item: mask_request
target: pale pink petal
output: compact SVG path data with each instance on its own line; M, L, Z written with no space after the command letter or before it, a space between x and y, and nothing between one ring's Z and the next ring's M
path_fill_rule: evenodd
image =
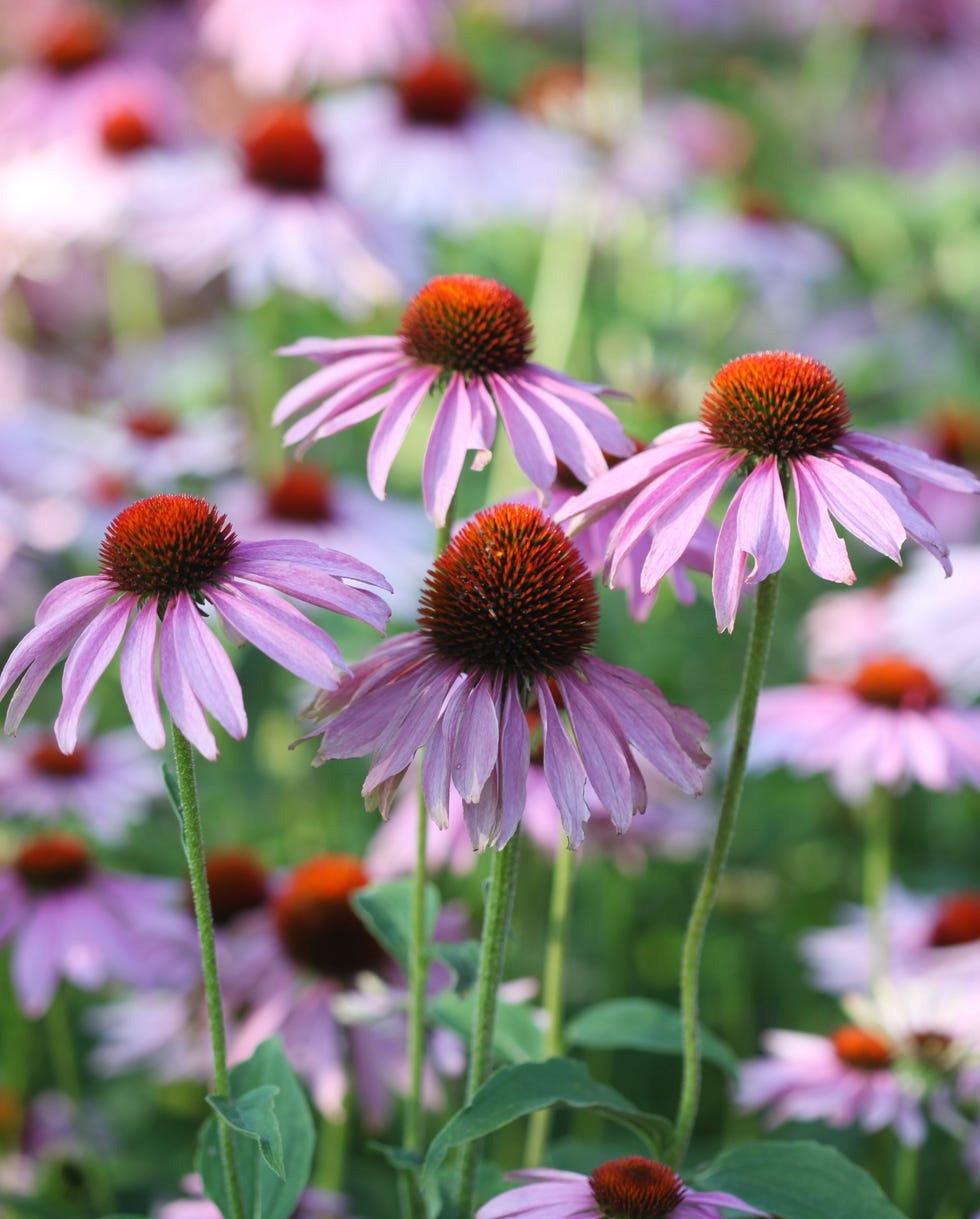
M796 460L806 467L815 480L818 492L832 514L843 526L868 545L900 564L901 560L900 549L906 537L906 530L897 514L885 498L866 480L848 470L836 459L805 456Z
M331 637L282 598L264 588L257 586L249 589L246 596L234 588L209 590L209 597L221 614L239 634L289 672L314 685L332 689L336 684L339 670L347 670L338 649Z
M472 424L473 413L464 379L460 373L454 373L437 411L423 461L422 481L423 499L427 515L438 528L443 526L463 468Z
M367 474L370 488L378 499L384 499L387 479L396 455L402 444L421 404L429 392L436 378L434 371L427 369L403 376L393 390L388 404L382 413L370 443L367 460Z
M514 389L507 378L493 374L489 378L490 387L498 406L503 424L518 464L533 485L543 488L550 487L557 475L557 466L552 442L542 421Z
M581 845L584 835L584 825L591 815L585 797L587 775L581 759L568 734L545 680L537 677L535 683L542 719L544 766L547 781L561 815L562 823L570 848L575 849Z
M524 811L527 791L527 781L530 762L530 732L516 680L511 678L502 690L503 709L501 716L498 789L501 808L501 818L496 842L497 848L505 846L516 830Z
M757 583L782 567L788 552L790 527L777 459L769 456L753 470L737 490L723 521L716 545L712 587L719 630L733 630L743 586L747 583ZM750 555L756 560L753 571L746 580L747 562Z
M227 654L204 621L189 594L182 592L171 600L164 615L162 633L172 633L173 653L179 657L181 667L197 699L234 739L243 739L247 732L247 720L240 684Z
M530 378L514 374L508 379L522 399L534 410L545 426L557 456L567 465L585 485L608 470L607 463L601 447L587 426L557 398Z
M283 444L289 446L303 441L314 434L320 434L320 429L329 427L332 422L342 419L349 419L351 423L362 420L380 412L384 405L384 398L372 396L389 383L400 369L385 367L380 370L363 374L352 381L343 380L343 387L328 397L317 407L289 427L284 435Z
M449 827L449 811L451 776L448 745L442 724L437 724L430 736L423 755L421 772L424 801L428 814L442 831Z
M453 783L464 801L470 803L477 801L497 762L499 731L496 707L490 693L490 680L485 674L472 686L459 709L459 717L452 743L453 771Z
M870 434L859 432L848 432L838 443L838 447L880 464L889 474L891 467L929 483L949 490L975 494L980 493L980 481L969 469L936 459L916 448Z
M208 760L215 760L218 755L217 743L207 721L201 704L194 692L181 664L178 641L173 636L172 615L165 615L160 634L159 679L163 700L177 728L190 743Z
M811 570L823 579L850 585L855 582L856 577L850 563L844 541L837 533L831 521L827 506L816 479L803 460L796 459L789 462L794 485L797 504L797 524L804 555Z
M13 946L11 961L11 980L21 1008L28 1017L36 1019L45 1013L53 1000L61 973L60 956L62 913L61 903L56 900L35 903Z
M108 606L93 620L74 644L66 662L62 680L63 702L54 726L55 734L62 752L71 753L77 745L77 733L80 716L96 684L118 650L125 632L129 616L136 603L135 595L126 595L112 605Z
M351 617L359 618L383 633L390 616L390 608L376 593L348 586L334 576L324 574L301 562L294 563L260 560L238 566L236 574L238 579L253 581L308 603ZM379 573L368 568L374 583L386 585ZM251 591L245 588L244 595L249 596Z
M600 800L608 811L616 829L621 832L628 828L634 814L645 809L645 786L639 805L633 803L634 785L629 746L625 736L618 728L615 711L595 688L573 679L564 680L559 676L558 683L563 695L577 746L584 763L588 779Z
M331 364L307 377L286 393L275 407L271 421L273 426L277 426L318 399L325 399L342 387L367 374L387 371L391 379L409 366L399 355L384 351L368 351ZM279 354L303 354L283 349Z
M598 391L614 397L625 398L630 396L604 386L583 384L566 375L530 361L522 370L524 377L569 407L584 422L602 450L610 455L625 457L633 452L634 445L623 429L621 422L607 404L595 395Z
M154 597L148 599L135 615L122 647L120 666L121 685L124 698L135 728L145 743L152 749L162 749L166 744L166 732L160 712L156 689L156 657L158 610L158 599Z
M276 349L276 355L304 357L315 360L325 365L370 351L380 351L394 352L402 350L402 340L397 336L382 336L368 335L336 339L317 337L307 337Z

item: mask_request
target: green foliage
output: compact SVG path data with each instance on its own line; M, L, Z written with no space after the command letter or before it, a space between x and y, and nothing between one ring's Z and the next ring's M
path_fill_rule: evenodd
M644 998L631 997L597 1004L580 1013L568 1022L565 1033L567 1043L571 1046L594 1049L631 1049L661 1054L679 1055L682 1051L683 1031L680 1012L669 1005ZM702 1027L701 1032L702 1056L733 1076L737 1071L738 1064L735 1053L722 1041Z

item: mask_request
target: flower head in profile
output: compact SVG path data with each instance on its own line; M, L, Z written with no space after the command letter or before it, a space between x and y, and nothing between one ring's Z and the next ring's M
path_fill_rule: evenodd
M541 720L541 763L571 846L579 846L590 811L585 792L589 784L620 833L645 806L649 795L633 750L686 792L699 792L708 758L699 745L707 725L690 710L671 706L649 679L590 655L598 629L598 599L592 579L565 533L537 508L507 503L482 511L458 532L431 568L421 595L418 632L387 640L362 661L336 690L320 693L310 711L321 722L309 736L322 736L316 760L372 754L363 795L386 816L398 786L418 752L425 749L420 774L427 808L438 825L447 825L451 789L458 793L474 846L504 845L515 832L524 810L532 742L525 708L534 700Z
M20 681L7 711L6 731L13 732L44 679L66 652L62 705L53 729L60 749L69 754L77 747L79 719L95 685L121 647L121 689L137 732L152 749L164 748L166 735L157 695L157 684L177 728L210 760L218 755L207 712L236 740L245 737L247 722L240 685L228 656L206 623L205 607L210 602L232 639L249 641L295 675L320 687L333 687L345 666L333 639L278 594L284 593L308 603L363 620L383 630L389 611L379 595L345 582L388 588L379 572L346 555L301 541L240 542L224 516L204 500L188 495L160 495L131 504L110 523L100 550L100 575L71 578L54 588L40 604L32 631L14 648L0 676L0 698Z
M980 481L970 472L893 441L849 430L850 413L844 389L825 365L807 356L784 352L761 352L740 357L725 365L715 376L704 399L700 421L669 428L645 449L599 478L555 515L578 528L614 507L622 510L610 538L605 567L611 581L635 546L645 547L641 586L651 589L679 558L729 478L741 470L745 475L725 513L714 552L713 593L719 630L732 630L744 587L759 582L783 566L791 537L785 490L793 488L800 541L809 568L824 579L849 584L856 578L832 518L875 550L900 563L901 546L908 537L928 549L950 574L947 546L917 500L920 483L980 494Z
M508 1179L531 1182L494 1198L478 1210L476 1219L515 1219L544 1215L551 1219L712 1219L723 1219L726 1209L756 1215L765 1214L725 1191L698 1191L687 1184L668 1165L640 1156L631 1156L603 1163L588 1176L579 1173L550 1169L530 1169L507 1174Z
M532 361L533 329L528 310L518 295L497 281L470 274L435 277L407 304L397 336L365 336L346 339L304 339L281 352L315 359L323 368L290 390L276 406L272 422L278 424L294 418L283 439L303 452L316 442L379 414L367 461L368 484L383 499L389 470L415 416L430 390L440 399L423 461L422 488L426 512L438 526L444 524L468 451L475 451L473 468L482 469L490 459L499 413L519 465L533 485L545 491L554 483L560 460L585 484L608 469L605 454L623 456L634 448L611 409L597 395L604 387L584 384Z
M783 764L801 774L825 773L843 800L856 804L866 799L875 785L899 791L913 781L933 791L952 791L965 784L980 789L980 707L959 705L929 671L901 654L870 656L846 678L764 690L760 696L749 758L750 767L764 771Z

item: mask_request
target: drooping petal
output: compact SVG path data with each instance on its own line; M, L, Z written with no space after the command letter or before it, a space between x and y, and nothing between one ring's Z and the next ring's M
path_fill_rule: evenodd
M448 829L449 820L449 806L451 779L448 746L442 724L437 724L429 738L423 755L421 777L426 810L437 826L442 830Z
M732 631L744 585L757 583L782 567L788 552L790 527L777 459L769 456L754 469L737 490L723 521L716 545L712 585L718 629ZM752 573L746 578L748 556L756 560Z
M428 394L436 378L435 370L426 369L404 375L392 389L391 397L380 418L370 442L367 459L367 475L370 488L378 499L385 499L387 478L396 455L402 444L421 404Z
M383 389L401 369L393 369L386 367L379 371L369 372L349 382L344 380L343 387L324 400L320 405L292 424L284 434L283 443L286 447L328 434L330 429L339 430L381 412L385 404L383 396L376 396L379 390Z
M250 573L260 569L256 567L256 563L275 564L295 564L340 579L351 579L390 591L390 586L383 576L368 564L344 552L309 541L294 539L270 539L265 541L239 542L234 555L223 569L225 573L250 578ZM270 575L280 569L270 566L265 571Z
M245 593L236 588L209 589L209 597L221 614L241 635L289 672L317 686L334 688L340 670L346 669L334 640L286 601L260 586L252 586Z
M598 690L584 682L572 671L555 675L569 714L579 754L583 760L588 779L600 800L608 811L614 826L620 832L627 830L634 814L645 808L645 787L642 788L644 798L638 808L633 802L634 787L629 744L624 734L619 731L615 713Z
M464 802L475 803L497 764L499 736L498 710L490 693L490 680L485 674L469 690L460 706L452 744L453 782Z
M347 585L332 575L328 575L300 562L258 560L238 566L238 578L259 583L308 603L364 621L383 633L390 616L390 607L375 593ZM371 569L375 584L386 585L382 577Z
M464 378L456 372L451 379L437 411L423 461L422 481L423 499L427 515L439 529L444 525L449 507L457 488L464 463L472 425L473 414Z
M123 696L137 732L150 748L160 750L166 745L166 733L159 707L157 695L156 659L157 639L157 598L151 598L137 610L123 644L120 662L120 673Z
M247 720L240 684L226 652L205 623L189 594L182 592L172 599L164 614L162 632L172 631L174 651L197 699L234 739L243 739L247 732Z
M530 763L530 732L516 680L511 679L502 685L501 696L503 706L500 732L498 793L500 805L500 824L495 845L499 848L503 847L515 833L523 815L526 801L528 775Z
M933 485L964 493L980 494L980 481L974 473L964 467L937 459L916 448L870 434L852 431L845 434L838 443L837 447L878 464L887 473L892 474L896 471L909 474Z
M618 417L596 394L601 393L620 398L626 398L630 396L602 385L581 383L562 373L530 361L522 369L523 376L573 410L585 424L604 452L624 458L633 452L634 444L626 434Z
M510 380L524 400L534 409L547 430L556 454L575 474L586 485L607 470L607 463L601 447L585 423L560 400L530 378L514 375Z
M850 585L855 582L856 576L850 563L845 542L837 533L830 518L828 507L817 482L804 460L796 459L789 462L797 503L797 526L805 558L811 570L823 579Z
M97 682L118 650L123 638L131 611L136 606L136 597L130 594L103 609L86 628L74 644L66 662L62 680L63 702L54 725L55 735L62 752L72 753L77 745L77 733L80 716Z
M519 466L534 486L542 488L550 488L557 475L557 465L552 442L542 421L521 397L506 378L494 374L489 377L489 383L514 454Z
M906 537L906 531L898 515L880 492L868 481L844 467L838 459L807 456L797 459L813 476L819 494L834 517L847 529L872 548L901 564L901 547Z
M193 690L181 664L178 641L174 638L171 616L165 615L160 634L159 681L163 699L176 727L190 743L206 758L211 761L216 759L219 751L201 704Z
M584 835L584 825L591 815L584 795L587 778L585 767L565 728L546 681L539 677L535 682L542 719L543 739L543 762L546 779L560 813L564 830L570 847L574 849L581 845Z
M397 354L376 350L362 353L330 364L302 380L282 397L274 409L271 422L276 426L319 399L326 399L340 388L367 373L375 373L386 369L392 380L406 366L406 362ZM282 354L302 354L289 351Z

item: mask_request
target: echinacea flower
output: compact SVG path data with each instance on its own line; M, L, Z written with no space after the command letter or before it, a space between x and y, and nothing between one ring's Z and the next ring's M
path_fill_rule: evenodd
M247 92L277 94L294 88L356 80L397 69L407 58L424 52L431 43L437 10L436 0L211 0L204 14L201 28L202 40L211 52L227 58L237 80Z
M687 1184L668 1165L640 1156L630 1156L602 1163L588 1176L573 1172L539 1168L507 1173L507 1179L531 1182L492 1199L477 1211L476 1219L515 1219L545 1216L549 1219L607 1219L612 1216L634 1219L724 1219L724 1210L732 1210L755 1215L765 1214L725 1191L698 1191Z
M119 839L130 824L146 815L152 801L164 792L159 767L129 728L83 738L69 754L62 751L49 731L36 728L0 746L0 809L4 815L50 820L77 812L91 832L106 841Z
M912 893L895 884L889 889L884 910L887 968L890 979L925 975L980 979L980 891L963 890L940 896ZM822 990L838 993L867 989L872 979L873 937L868 908L863 905L849 905L843 910L840 925L807 933L800 942L800 954L809 967L811 984Z
M187 973L188 923L174 901L181 891L178 881L118 873L99 868L82 842L66 834L48 834L25 842L10 865L0 871L0 942L13 942L11 967L14 990L22 1010L33 1019L45 1013L62 977L89 991L115 981L144 986L180 983Z
M367 459L368 482L376 495L383 499L389 471L411 423L429 392L435 390L440 398L423 463L422 488L427 515L439 526L444 524L468 450L475 450L473 468L482 470L490 459L499 412L519 465L534 486L546 491L555 480L560 459L586 484L608 468L604 454L623 456L634 449L610 408L597 396L605 387L586 385L530 360L534 330L526 306L516 293L494 280L471 275L435 277L407 304L397 336L366 336L344 339L308 338L282 350L282 354L310 357L323 367L289 391L274 409L273 422L278 424L299 415L286 432L283 442L305 452L313 443L380 414Z
M842 799L855 804L865 800L875 785L900 791L913 781L933 791L952 791L964 784L980 788L980 708L958 705L926 669L903 656L894 654L870 657L846 678L768 689L760 694L748 765L759 772L784 764L799 774L825 773Z
M336 149L337 182L349 197L423 230L465 235L491 225L509 222L542 223L561 203L582 193L590 163L585 144L570 133L552 129L531 116L480 96L478 81L466 62L442 53L410 64L392 86L376 85L327 97L317 108L332 148Z
M808 566L821 578L850 585L856 578L832 517L869 546L899 563L901 547L907 536L929 550L950 574L947 547L916 499L920 482L980 494L980 481L971 473L898 443L848 429L849 410L844 389L826 366L811 357L785 352L763 352L738 357L715 375L704 399L700 421L669 428L643 450L600 477L555 515L578 528L614 507L622 510L611 536L606 559L607 574L613 582L627 555L639 544L646 550L640 587L652 588L678 559L731 476L740 470L746 473L725 514L714 553L713 590L718 629L732 631L744 586L755 585L784 565L791 535L785 488L794 487L798 533Z
M384 1127L393 1112L393 1096L409 1093L409 1065L405 1056L405 989L394 962L355 914L350 898L371 881L365 867L353 856L334 854L308 858L281 880L267 906L241 918L235 931L240 943L229 946L222 981L239 1014L229 1031L229 1062L246 1060L268 1036L279 1035L291 1064L310 1089L315 1106L332 1121L341 1120L351 1090L366 1124L375 1130ZM444 1101L437 1071L445 1056L429 1052L423 1082L423 1101L434 1109ZM369 976L377 981L375 993L365 995L358 988ZM382 986L386 976L399 985ZM456 1053L453 1067L463 1067ZM434 1033L431 1051L441 1036Z
M0 676L0 699L20 680L7 712L6 730L15 731L40 685L59 659L68 651L62 684L63 700L54 728L59 747L68 754L77 747L79 718L97 682L121 646L121 688L136 730L151 749L162 749L167 741L157 695L157 682L176 726L203 755L214 760L218 749L204 712L210 713L235 740L245 737L247 722L241 689L229 658L207 625L202 608L209 602L235 641L249 640L288 671L320 687L335 687L339 670L346 668L334 640L279 595L285 593L311 604L363 620L383 631L389 611L378 594L346 584L347 579L381 588L389 587L377 571L344 554L299 541L240 542L225 517L203 499L187 495L162 495L135 502L117 516L107 530L100 553L100 575L71 578L50 591L38 608L34 627L13 650Z
M352 675L335 690L318 694L309 714L322 722L307 736L322 736L315 760L373 755L362 791L369 804L387 814L397 788L419 750L425 750L420 772L428 812L439 826L447 825L451 789L459 794L474 846L503 846L517 830L525 805L531 743L525 704L534 697L541 720L543 769L571 847L580 845L590 812L585 793L589 783L621 833L649 799L633 749L686 793L701 792L707 756L700 747L707 725L690 710L672 706L649 678L589 655L597 635L598 599L592 579L565 533L537 508L505 503L479 513L457 533L430 570L420 601L419 631L387 640L353 668ZM571 734L559 709L567 711Z
M149 158L134 196L131 240L134 251L189 287L197 287L225 273L235 302L253 307L278 287L329 304L345 317L356 317L381 304L393 304L424 277L421 243L386 217L371 216L350 204L333 186L329 153L305 104L285 101L262 106L251 115L242 131L237 149L216 147Z

